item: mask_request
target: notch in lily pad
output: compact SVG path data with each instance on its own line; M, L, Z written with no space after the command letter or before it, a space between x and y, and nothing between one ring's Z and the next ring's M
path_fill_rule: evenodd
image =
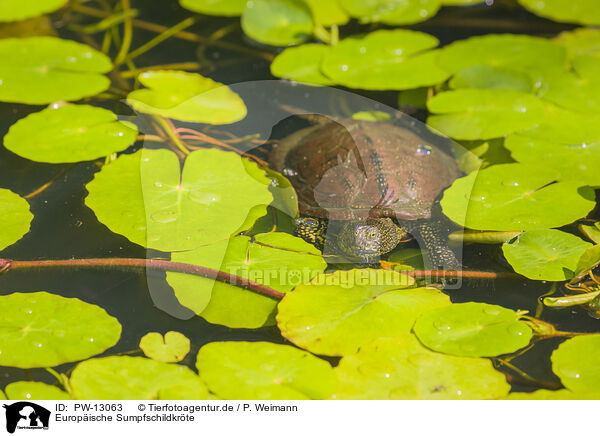
M190 350L190 340L184 335L175 331L168 331L164 336L156 332L152 332L148 333L141 338L139 346L147 357L157 361L170 363L182 361Z

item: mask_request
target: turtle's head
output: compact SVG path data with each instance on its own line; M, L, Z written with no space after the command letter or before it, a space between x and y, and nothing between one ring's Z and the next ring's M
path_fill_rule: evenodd
M346 223L338 237L338 248L345 254L353 257L368 258L377 257L394 249L406 233L389 218L370 218L366 220L356 220Z

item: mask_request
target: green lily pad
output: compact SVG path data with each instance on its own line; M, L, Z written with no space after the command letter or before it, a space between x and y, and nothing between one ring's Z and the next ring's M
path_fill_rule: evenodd
M591 244L573 235L553 229L527 230L511 243L505 243L502 248L504 255L516 272L529 278L535 280L561 281L571 279L581 256Z
M587 248L582 254L577 263L571 282L575 282L580 280L590 273L594 269L600 264L600 245L594 245Z
M0 297L0 313L4 314L0 330L3 339L0 348L0 365L22 368L51 367L64 363L85 359L100 353L116 344L121 335L121 326L115 318L107 314L105 310L99 307L74 298L66 298L45 292L36 292L32 293L14 293Z
M533 91L533 82L531 77L525 73L507 68L488 65L476 65L467 68L455 74L449 83L450 87L456 89L460 88L497 89L502 89L520 91L528 93Z
M0 39L0 57L2 61L0 68L0 101L31 104L47 104L59 100L70 101L97 94L107 89L110 84L109 79L102 75L112 69L111 61L106 55L86 45L72 41L53 37L31 37L27 38L12 38Z
M450 356L430 351L421 345L413 335L405 334L394 338L382 338L365 345L355 354L343 357L335 371L339 382L335 398L340 399L394 399L411 400L424 399L491 399L505 396L510 389L504 375L494 369L490 359Z
M99 220L114 232L123 235L133 242L151 248L164 251L176 251L194 249L198 246L228 239L233 233L252 227L253 221L247 222L246 218L254 207L260 207L262 216L273 197L267 189L270 181L254 163L242 163L244 159L234 153L213 149L197 150L188 155L182 172L177 154L167 150L150 150L144 149L130 155L123 155L103 168L87 186L89 193L85 204L95 212Z
M301 0L254 0L247 3L242 15L241 23L244 33L251 38L261 43L277 46L293 45L302 43L312 35L313 27L312 12L306 3Z
M352 17L357 18L363 23L376 22L392 25L400 25L411 24L427 20L436 14L441 5L440 0L372 0L368 1L358 0L337 0L340 4Z
M160 362L180 362L190 352L190 340L184 335L175 331L169 331L164 336L156 332L152 332L148 333L141 338L139 346L147 357Z
M289 292L296 286L308 281L327 267L325 262L316 248L301 239L285 233L258 234L252 239L246 236L237 236L229 240L210 245L203 246L193 251L175 253L171 256L173 261L195 264L219 270L264 284L280 292ZM267 324L273 324L277 301L243 288L226 283L187 274L168 272L167 279L180 303L212 323L238 328L257 328Z
M247 0L179 0L179 3L182 7L191 11L208 15L223 16L240 16L246 6Z
M236 122L244 118L248 112L242 99L227 86L195 73L167 70L154 70L141 73L138 78L141 84L148 88L131 91L127 97L128 104L137 111L144 113L154 114L183 121L216 124L226 124Z
M390 337L410 332L416 317L431 309L451 304L448 296L433 288L407 288L415 283L412 278L394 271L363 269L365 270L338 271L317 276L312 282L298 286L279 303L277 322L283 336L295 344L316 354L325 355L347 355L353 353L364 344L380 337Z
M0 227L2 230L0 233L0 251L16 242L29 231L31 222L33 218L27 200L7 189L0 189L0 209L2 213L0 216Z
M329 363L314 356L309 353L287 345L280 345L267 342L213 342L202 347L198 354L196 364L200 375L210 390L222 399L281 400L326 399L332 395L337 381Z
M63 6L67 3L67 0L31 0L25 3L18 0L3 0L0 4L0 22L9 21L18 21L55 11Z
M202 381L192 370L185 366L165 363L141 357L119 356L112 356L103 358L90 359L77 365L71 375L70 382L75 398L81 400L137 400L158 399L163 400L172 399L172 395L180 388L190 395L187 399L208 399L209 395L207 388ZM182 399L178 395L175 399Z
M441 202L444 213L455 222L472 229L483 230L514 231L558 227L571 223L587 215L595 206L593 191L588 188L582 188L580 183L569 181L561 181L562 175L557 171L542 164L502 164L489 167L456 180L445 192Z
M565 47L572 58L584 55L600 55L600 30L591 28L577 28L572 31L568 31L562 32L559 36L554 39L554 42Z
M517 0L521 5L530 11L540 16L559 22L575 23L587 25L596 25L600 24L600 4L595 0L580 0L576 1L566 0Z
M596 244L600 244L600 223L596 222L593 226L589 226L581 224L579 227L580 232L587 238Z
M532 95L520 91L501 89L460 89L452 91L442 92L429 100L427 105L429 110L434 114L428 117L427 124L431 127L452 138L470 140L495 138L532 127L542 121L544 114L544 105L539 99Z
M19 381L7 385L5 389L8 399L13 400L59 400L63 401L72 399L68 393L58 387L39 382L27 381Z
M5 147L20 156L38 162L61 163L85 161L102 157L125 149L136 140L137 127L130 123L125 124L117 120L117 116L112 112L102 108L85 105L67 105L57 108L48 108L39 112L31 114L12 125L8 133L4 138Z
M401 90L433 85L444 81L450 75L438 67L436 63L437 51L427 51L437 46L439 42L435 37L424 33L400 29L396 30L381 30L370 33L362 37L353 37L344 39L326 53L321 68L324 74L337 83L348 87L373 90Z
M441 4L444 6L460 6L473 5L483 3L487 0L441 0Z
M391 117L389 113L384 112L380 111L360 111L351 115L353 119L363 120L375 122L384 121L390 120Z
M530 327L525 322L519 321L520 313L499 306L482 303L462 303L436 309L429 311L417 319L414 328L414 332L422 343L427 347L435 351L448 354L473 357L494 356L513 352L528 345L533 333Z
M600 97L600 85L597 80L598 74L600 71L600 58L595 56L580 56L572 60L572 65L573 71L569 72L560 72L548 76L542 95L544 99L571 110L583 112L592 112L596 113L600 112L600 103L597 102Z
M343 25L347 23L350 18L346 12L340 7L338 0L305 0L312 12L315 24L326 27L330 27L334 25Z
M271 72L274 76L288 79L307 84L322 85L331 85L335 83L321 72L320 65L325 55L331 48L321 44L304 44L297 47L291 47L286 49L275 58L271 65Z
M600 392L600 369L598 365L600 358L600 335L594 334L595 335L578 336L567 340L561 344L552 354L551 358L553 371L560 379L563 385L568 389L574 392Z

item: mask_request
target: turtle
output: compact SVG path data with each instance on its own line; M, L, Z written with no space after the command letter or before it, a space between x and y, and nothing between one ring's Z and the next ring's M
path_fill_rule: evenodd
M269 153L270 166L287 177L296 191L301 217L296 219L296 235L322 249L327 242L345 257L369 263L394 249L407 233L413 236L428 253L428 267L434 269L459 270L460 264L448 245L442 222L447 219L439 212L433 212L433 206L442 191L462 174L455 159L442 149L425 140L411 129L390 123L351 119L336 120L326 117L319 117L319 123L295 132L278 142Z

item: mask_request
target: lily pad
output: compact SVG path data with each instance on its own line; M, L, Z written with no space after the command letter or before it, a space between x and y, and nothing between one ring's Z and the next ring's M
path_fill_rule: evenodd
M36 292L32 293L14 293L0 297L0 313L4 314L0 331L3 339L0 348L0 365L22 368L51 367L64 363L85 359L100 353L116 344L121 335L121 326L115 318L107 314L105 310L99 307L74 298L66 298L45 292Z
M343 25L347 23L350 18L346 12L340 7L338 0L305 0L312 12L315 24L326 27L330 27L334 25Z
M530 393L520 392L512 392L507 397L498 399L507 400L600 400L600 392L573 392L567 389L561 389L556 391L540 389Z
M275 76L284 78L307 84L322 85L331 85L335 83L321 72L320 65L325 55L331 48L321 44L304 44L297 47L291 47L286 49L275 58L271 65L271 73Z
M576 1L566 0L518 0L519 4L537 15L559 22L575 23L587 25L596 25L600 24L600 4L595 0L580 0Z
M442 5L445 6L460 6L473 5L483 3L487 0L441 0Z
M223 16L240 16L246 6L247 0L179 0L179 2L182 7L191 11L208 15Z
M169 331L164 336L156 332L152 332L148 333L141 338L139 346L147 357L160 362L180 362L190 352L190 340L184 335L175 331Z
M572 58L584 55L600 55L600 30L592 28L577 28L571 31L566 31L559 34L559 36L554 39L554 42L565 47Z
M520 91L501 89L459 89L452 91L442 92L429 100L427 105L429 110L434 114L428 117L427 124L442 133L456 139L472 140L479 139L491 139L532 127L542 121L544 114L544 105L539 99L532 95Z
M68 0L30 0L26 2L23 2L19 0L3 0L0 4L0 22L9 21L18 21L55 11L65 5Z
M189 394L188 399L208 399L209 395L207 388L202 381L192 370L185 366L160 362L141 357L119 356L91 359L78 364L73 371L70 380L74 398L81 400L137 400L158 399L163 400L172 399L172 395L179 387Z
M3 61L0 65L0 101L31 104L47 104L59 100L70 101L97 94L107 89L110 84L110 80L101 74L112 70L111 60L105 55L86 45L73 41L52 37L31 37L27 38L12 38L0 39L0 57Z
M0 233L0 251L16 242L24 235L29 232L30 226L33 216L30 211L28 202L23 198L7 189L0 189L0 209L2 213L0 216L0 227L2 230Z
M600 392L600 369L598 365L600 358L600 335L594 334L595 335L578 336L567 340L561 344L552 354L551 358L553 371L560 379L563 385L568 389L574 392Z
M370 33L362 37L351 37L343 40L327 52L321 66L323 73L338 84L353 88L376 90L401 90L433 85L444 81L450 75L438 67L436 61L437 51L427 51L437 46L439 41L433 36L420 32L399 29L397 30L381 30Z
M589 226L581 224L579 225L579 229L582 234L587 238L592 241L596 244L600 244L600 223L596 222L593 226Z
M598 73L600 72L600 58L595 56L581 56L573 59L572 64L573 71L556 73L549 76L546 81L542 96L546 100L550 101L558 105L574 111L600 113L600 103L597 102L600 97L600 85L597 80Z
M500 306L481 303L462 303L431 310L418 318L414 327L414 332L422 343L432 350L447 354L472 357L495 356L513 352L527 346L532 336L532 329L524 322L519 320L520 314L514 311Z
M376 22L392 25L400 25L411 24L427 20L436 14L441 5L440 0L372 0L368 1L360 0L338 0L340 4L352 17L357 18L363 23Z
M158 115L183 121L213 124L226 124L236 122L244 118L247 113L246 106L238 94L225 85L195 73L167 70L155 70L143 72L138 76L139 82L147 88L131 91L127 97L127 103L138 112Z
M8 399L13 400L59 400L63 401L72 399L68 393L58 387L39 382L27 381L19 381L7 385L5 391Z
M455 89L460 88L505 89L526 92L532 92L534 84L532 78L526 73L507 68L488 65L476 65L467 68L455 74L449 83L450 87Z
M582 254L577 263L571 282L575 282L582 279L587 275L600 264L600 245L594 245L587 248Z
M329 363L314 356L309 353L287 345L280 345L267 342L213 342L202 347L198 354L196 364L200 375L210 390L222 399L280 400L326 399L333 393L336 383L335 375Z
M316 354L333 356L351 354L364 344L381 337L390 337L410 332L414 322L419 315L431 309L451 304L448 296L433 288L407 288L413 285L414 279L394 271L363 269L365 270L337 271L330 274L319 275L309 283L297 286L294 292L287 294L279 304L277 322L283 336L295 344Z
M441 202L444 213L452 220L468 228L480 230L514 231L558 227L571 223L587 215L595 206L593 191L588 188L582 188L580 183L569 181L561 181L563 176L558 171L539 164L502 164L489 167L457 180L445 192Z
M75 162L91 160L124 150L135 140L138 131L136 126L130 123L125 124L117 120L117 116L112 112L102 108L85 105L68 105L57 108L48 108L39 112L31 114L12 125L8 133L4 138L5 147L20 156L38 162L60 163Z
M253 223L245 221L253 207L261 207L261 216L273 198L268 189L270 181L254 163L243 163L239 154L213 149L197 150L188 155L182 172L177 154L167 150L154 150L144 149L130 155L123 155L103 168L87 186L89 193L85 204L95 212L99 220L116 233L122 234L133 242L151 248L164 251L190 250L202 245L228 239L234 233L251 227Z
M302 43L312 35L313 27L312 12L306 3L301 0L254 0L248 2L242 14L241 23L244 33L253 39L261 43L277 46L293 45Z
M521 234L511 243L505 243L502 248L504 255L516 272L529 278L535 280L561 281L571 279L581 256L591 244L573 235L555 229L541 229L537 230L530 230Z
M301 239L285 233L258 234L252 239L246 236L239 236L214 244L202 246L193 251L175 253L171 256L173 261L196 264L219 270L264 284L280 292L288 292L296 286L308 281L327 267L325 262L316 248ZM209 322L239 328L257 328L267 324L273 324L277 301L243 288L226 283L187 274L168 272L167 278L181 304L191 309Z
M413 335L406 334L393 338L382 338L365 345L355 354L344 357L335 369L339 381L335 399L400 399L404 400L465 399L491 399L505 396L511 389L503 374L495 370L489 359L450 356L433 352L422 346Z

